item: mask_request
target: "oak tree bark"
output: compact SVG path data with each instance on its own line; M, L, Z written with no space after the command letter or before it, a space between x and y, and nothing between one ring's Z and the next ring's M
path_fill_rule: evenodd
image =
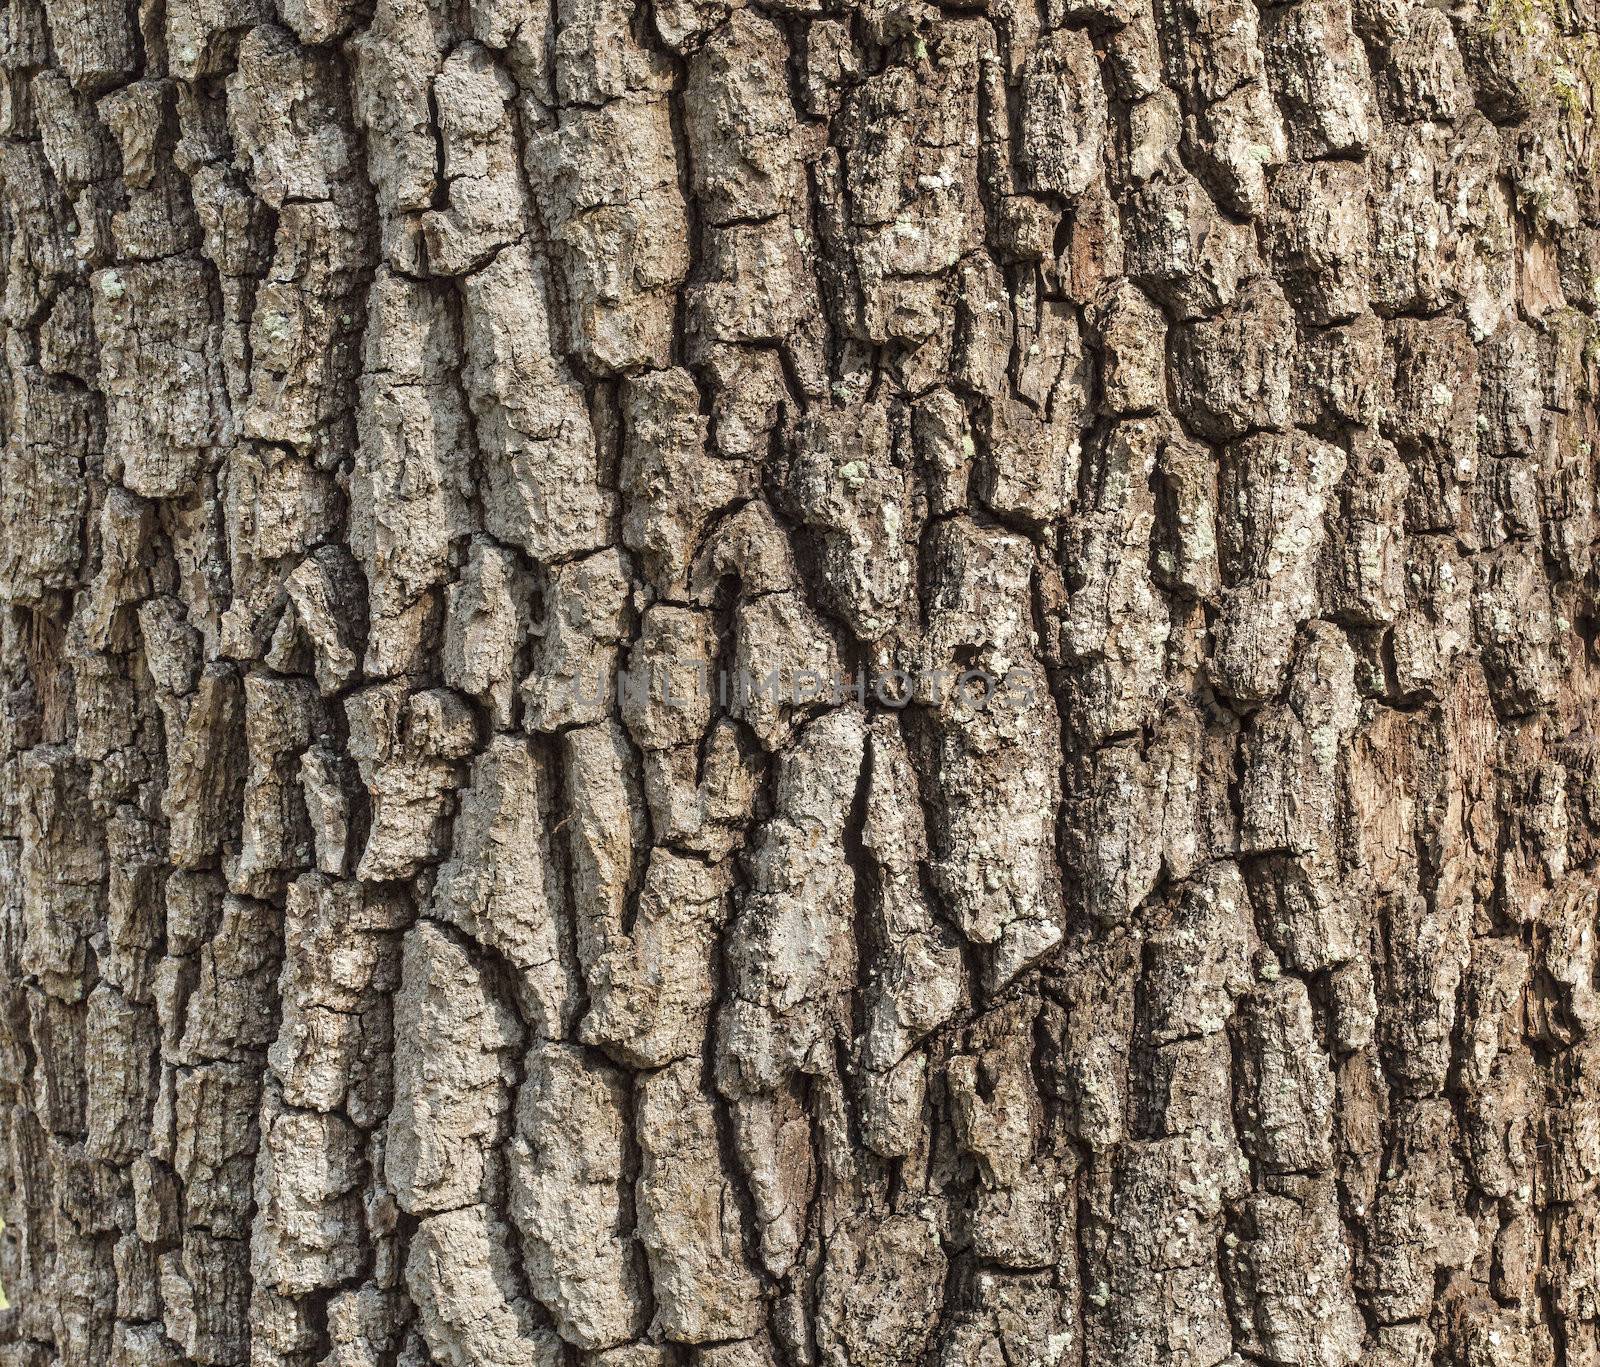
M1600 775L1595 397L1600 383L1600 29L1590 0L470 0L4 0L0 30L0 600L0 1280L0 1365L156 1367L1157 1367L1596 1367L1600 1362Z

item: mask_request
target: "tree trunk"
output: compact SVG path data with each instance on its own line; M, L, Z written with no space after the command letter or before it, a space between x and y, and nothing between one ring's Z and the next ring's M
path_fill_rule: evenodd
M0 467L0 1264L3 1367L1112 1367L1600 1365L1600 777L1596 453L1600 352L1600 27L1590 0L1156 0L863 0L471 0L5 0L0 156L5 421Z

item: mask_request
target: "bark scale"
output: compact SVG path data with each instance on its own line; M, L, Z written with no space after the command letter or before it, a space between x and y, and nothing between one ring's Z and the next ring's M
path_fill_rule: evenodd
M0 1363L313 1367L1139 1367L1600 1365L1600 766L1595 545L1600 219L1597 18L1580 0L987 0L942 8L912 0L472 0L6 0L0 44L0 316L5 342L0 498L0 1254ZM960 673L1006 683L985 705L948 685Z

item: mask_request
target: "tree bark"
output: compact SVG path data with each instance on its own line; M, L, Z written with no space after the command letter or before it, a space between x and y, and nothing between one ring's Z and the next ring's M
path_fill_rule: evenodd
M526 0L6 0L0 32L0 316L5 342L0 501L0 1266L3 1367L931 1367L1600 1366L1600 773L1595 395L1600 384L1600 26L1589 0L975 0Z

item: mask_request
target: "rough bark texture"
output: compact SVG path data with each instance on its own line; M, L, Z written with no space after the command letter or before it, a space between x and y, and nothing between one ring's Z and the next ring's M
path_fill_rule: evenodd
M0 1036L0 1364L135 1367L1035 1367L1043 1364L1548 1367L1600 1365L1600 683L1595 446L1600 292L1596 15L1586 0L985 0L941 7L905 0L5 0L0 13L0 265L4 414L0 474ZM737 689L774 671L869 680L865 698ZM928 680L968 669L1029 689L1026 705L982 704ZM874 675L920 675L907 707L872 697ZM595 687L626 666L650 688Z

